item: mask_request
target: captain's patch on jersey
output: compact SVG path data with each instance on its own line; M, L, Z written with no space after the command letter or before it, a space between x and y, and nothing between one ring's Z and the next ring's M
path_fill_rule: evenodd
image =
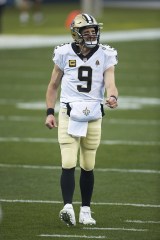
M76 67L76 60L69 60L69 67Z

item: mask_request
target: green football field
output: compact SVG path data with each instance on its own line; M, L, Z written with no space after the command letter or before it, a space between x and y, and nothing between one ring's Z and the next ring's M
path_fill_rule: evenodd
M80 204L79 179L80 170L77 163L76 178L76 186L74 198L74 206L78 225L74 227L67 227L60 220L58 216L59 212L63 206L59 181L61 172L60 151L57 141L57 129L49 130L45 127L45 94L53 66L52 59L53 48L10 49L0 50L0 199L3 216L0 226L0 240L31 240L60 239L97 239L120 240L160 240L160 234L160 152L160 138L159 134L160 126L160 96L159 92L160 86L160 58L159 54L160 44L159 40L144 40L146 41L112 42L108 43L119 51L119 63L116 68L116 80L119 91L119 107L115 110L105 110L106 115L103 119L102 128L102 141L97 153L97 158L95 172L95 187L92 202L93 217L97 220L96 226L83 226L78 223L78 217ZM143 10L143 14L136 18L136 10L132 10L132 20L126 29L135 28L134 23L141 28L159 27L154 25L153 17L149 26L149 20L154 11ZM120 9L121 21L115 25L114 30L124 29L125 17ZM17 12L15 11L10 15L6 11L5 24L12 19L8 17L13 16L13 28L15 27ZM119 11L111 9L112 15L116 17ZM5 25L7 34L14 33ZM27 26L25 32L30 31ZM159 12L155 9L155 15ZM52 33L47 29L47 33ZM39 31L39 35L44 32ZM24 33L21 31L16 33Z

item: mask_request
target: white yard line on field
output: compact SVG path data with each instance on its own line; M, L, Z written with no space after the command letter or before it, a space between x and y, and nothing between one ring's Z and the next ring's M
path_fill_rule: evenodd
M147 204L131 203L115 203L99 202L91 202L92 205L109 206L126 206L133 207L150 208L160 208L160 205L151 204ZM0 202L11 203L31 203L35 204L33 203L46 204L63 204L63 202L61 201L44 200L32 200L16 199L0 199ZM81 203L76 201L77 202L73 202L73 204L78 205L82 204Z
M69 235L55 234L42 234L38 236L41 237L51 237L56 238L54 237L61 238L75 238L90 239L104 239L108 237L104 236L93 236L79 235Z
M102 172L112 172L127 173L139 173L154 174L160 174L160 171L158 170L142 169L123 169L117 168L119 169L115 168L99 168L95 169L95 171Z
M159 146L160 144L160 142L158 141L140 141L122 140L101 140L101 144L104 145L127 145L144 146ZM58 143L58 140L53 138L30 138L32 137L27 138L15 137L0 137L0 142L20 142L37 143Z
M36 143L57 143L58 141L57 139L49 138L28 138L12 137L7 137L9 138L5 137L0 137L0 142L21 142Z
M111 119L103 118L103 122L111 124L124 125L154 125L152 126L160 125L160 121L158 120L152 120L130 119ZM4 121L21 122L44 122L44 117L26 116L12 115L8 116L0 115L0 121Z
M122 140L101 140L101 144L104 145L129 145L144 146L154 146L158 145L159 147L160 143L159 141L138 141Z
M85 227L82 229L87 230L97 230L104 231L102 230L115 231L126 231L141 232L148 231L148 229L142 229L128 228L105 228L91 227Z
M160 224L160 221L151 221L137 220L126 220L123 222L132 223L145 224Z
M47 166L33 165L27 165L13 164L0 164L0 168L17 168L32 169L37 169L52 170L59 170L63 167L59 166Z
M140 232L144 232L148 231L148 229L144 229L130 228L104 228L92 227L94 228L90 227L83 227L84 230L92 230L105 231L103 230L108 231L125 231ZM38 236L43 237L57 237L62 238L60 237L69 238L81 238L86 239L84 238L95 239L103 239L108 237L104 236L94 236L78 235L69 235L53 234L42 234Z
M160 104L160 98L143 97L131 96L120 96L118 100L118 106L117 110L130 110L141 109L147 106L147 107L152 106L159 106ZM31 110L44 110L46 109L46 105L44 101L24 102L23 100L13 99L0 99L0 104L2 105L6 105L10 104L19 109ZM55 107L55 113L59 112L60 104L58 100ZM110 109L104 104L104 108Z
M142 109L143 107L150 106L159 106L160 104L160 99L158 98L137 97L135 96L120 96L118 100L118 110L125 110L129 109L131 110L138 109ZM16 105L17 108L22 109L28 109L41 110L45 110L46 109L46 105L45 105L44 101L42 101L37 102L18 102ZM58 112L60 107L60 103L57 101L55 108L55 112ZM109 110L111 109L107 108L105 104L104 103L104 108L106 108Z
M128 124L126 125L153 125L157 126L155 125L160 125L160 121L158 120L145 120L141 119L143 120L139 119L138 120L136 119L113 119L115 118L110 119L104 118L103 121L104 122L106 123L107 122L110 124L124 125Z
M56 36L51 35L47 36L37 35L6 35L2 34L0 40L0 49L24 48L41 47L46 47L58 45L62 44L66 42L67 43L73 41L70 35L71 34L66 35ZM105 43L112 42L128 41L143 40L153 40L160 39L160 29L158 28L154 28L150 29L141 29L131 30L106 32L102 32L101 35L101 42L107 42Z
M160 170L143 169L130 169L114 168L95 168L95 171L98 172L111 172L128 173L136 173L153 174L160 174ZM17 168L32 169L36 169L53 170L61 170L61 166L50 166L34 165L29 165L13 164L0 164L0 168ZM78 168L77 166L76 170L80 170L79 166Z

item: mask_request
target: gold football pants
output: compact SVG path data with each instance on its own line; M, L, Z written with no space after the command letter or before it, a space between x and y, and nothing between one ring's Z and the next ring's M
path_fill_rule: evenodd
M88 123L88 128L86 137L74 137L68 134L67 132L69 120L69 116L67 114L67 109L63 108L61 108L59 114L58 136L58 140L60 145L61 152L62 166L65 169L69 169L75 167L76 167L77 163L78 151L80 154L79 159L80 163L80 167L87 171L90 171L94 169L95 164L96 152L98 147L100 143L101 135L101 125L102 119L95 120Z

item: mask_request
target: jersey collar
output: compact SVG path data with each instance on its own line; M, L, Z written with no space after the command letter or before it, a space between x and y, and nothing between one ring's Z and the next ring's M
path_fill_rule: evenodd
M91 49L91 51L85 56L82 54L78 54L80 50L79 51L79 47L76 45L77 44L73 42L71 45L73 50L81 60L86 59L88 60L98 49L99 47L99 45L98 45Z

